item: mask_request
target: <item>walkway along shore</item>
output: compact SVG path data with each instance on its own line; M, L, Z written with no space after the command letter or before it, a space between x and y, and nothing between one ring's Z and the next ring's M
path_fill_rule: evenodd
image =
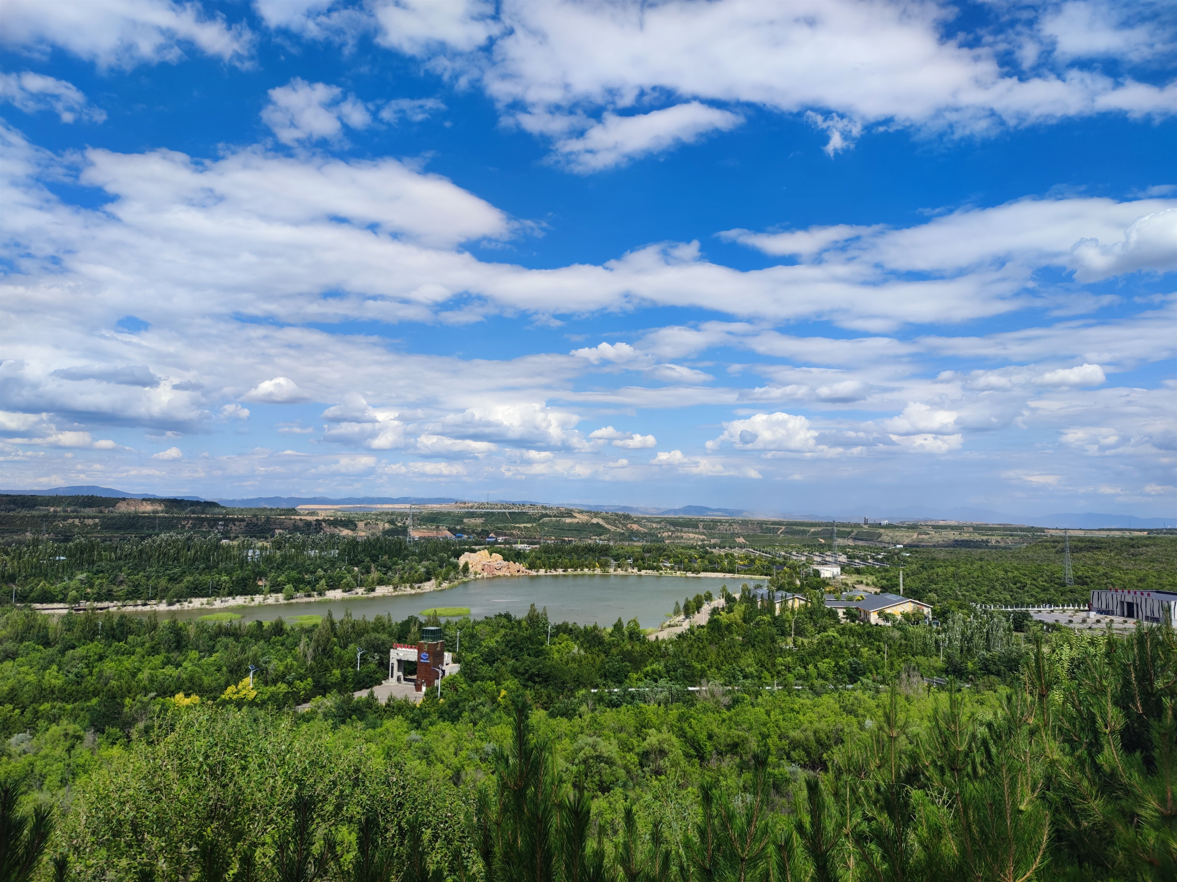
M471 581L498 578L525 578L529 576L590 576L607 575L641 577L656 577L671 576L691 578L718 578L747 581L763 580L767 577L725 573L694 573L623 570L600 572L555 569L529 571L526 575L506 576L473 576L438 585L432 580L409 587L378 586L372 591L359 587L347 593L341 589L330 589L323 596L307 592L287 601L280 592L265 594L204 598L190 598L169 604L165 601L95 601L77 604L55 603L41 603L29 604L34 609L45 614L63 614L67 612L106 611L167 612L189 610L225 610L237 607L286 604L293 605L317 601L369 598L385 596L405 596L446 590Z

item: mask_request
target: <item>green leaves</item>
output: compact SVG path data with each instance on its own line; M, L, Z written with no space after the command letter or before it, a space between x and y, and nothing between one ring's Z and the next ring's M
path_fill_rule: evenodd
M43 858L55 826L51 808L44 805L35 806L31 813L22 811L19 804L25 792L25 784L22 780L0 782L0 882L31 882Z

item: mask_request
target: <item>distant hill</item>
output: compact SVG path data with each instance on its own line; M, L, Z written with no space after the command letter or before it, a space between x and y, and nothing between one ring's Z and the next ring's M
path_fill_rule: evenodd
M893 523L948 520L966 523L1021 525L1057 529L1154 529L1177 528L1177 512L1172 518L1138 517L1132 515L1093 513L1067 513L1033 516L1015 516L989 510L966 508L921 514L871 514L870 519L875 523L884 518ZM599 504L561 504L556 507L647 516L733 518L749 517L809 521L827 521L835 517L840 521L857 521L861 518L847 512L812 514L769 512L691 505L676 508ZM219 497L215 501L226 507L291 509L301 505L422 505L477 501L443 497L339 497L270 496L232 499ZM0 490L0 495L93 497L204 501L201 497L128 492L94 485L83 485L33 490ZM515 501L510 504L549 504L530 501ZM490 500L491 504L508 502L504 500Z
M39 510L48 510L57 512L70 511L117 511L119 506L132 511L179 513L211 513L224 509L217 502L197 500L191 498L122 496L118 497L83 494L72 495L54 494L0 493L0 512L34 513Z
M26 490L0 490L0 495L29 496L82 496L117 498L152 499L174 499L201 502L205 500L197 496L173 495L161 495L146 493L134 493L93 485L79 485L48 489Z

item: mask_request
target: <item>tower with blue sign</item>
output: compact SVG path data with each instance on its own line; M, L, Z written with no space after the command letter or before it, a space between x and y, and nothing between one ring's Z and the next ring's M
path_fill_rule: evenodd
M417 645L417 669L415 681L415 691L422 692L434 686L444 676L445 660L445 645L443 628L436 626L422 627L421 638Z

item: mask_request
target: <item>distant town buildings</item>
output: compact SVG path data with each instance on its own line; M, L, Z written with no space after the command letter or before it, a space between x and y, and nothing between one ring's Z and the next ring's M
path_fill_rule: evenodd
M860 592L849 592L838 595L826 595L824 601L826 607L838 611L843 619L857 619L862 622L870 624L884 624L888 621L882 616L887 615L898 617L908 613L918 613L926 621L931 619L932 605L898 595L885 593L875 594Z
M1177 594L1167 592L1119 589L1110 588L1090 591L1090 610L1100 615L1115 616L1146 622L1167 624L1172 627L1177 627Z

